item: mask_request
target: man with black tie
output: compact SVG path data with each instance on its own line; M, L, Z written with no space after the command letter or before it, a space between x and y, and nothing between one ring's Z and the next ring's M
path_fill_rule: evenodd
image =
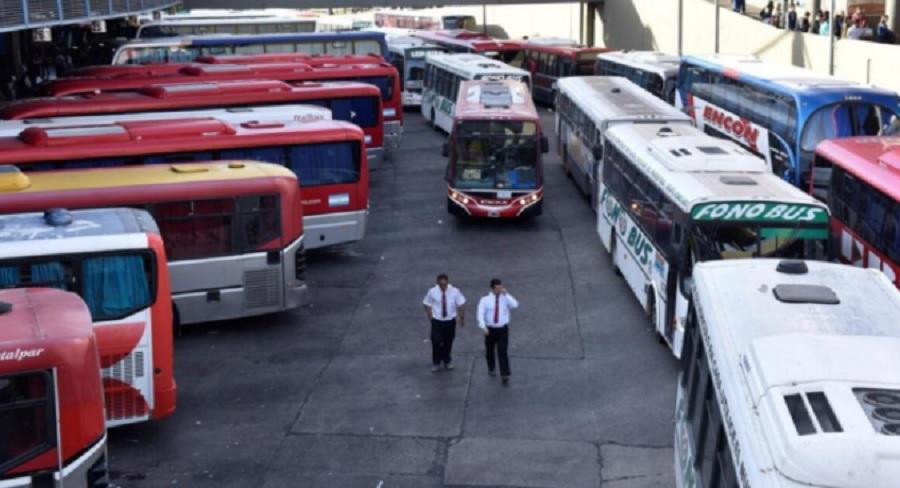
M442 362L446 370L453 370L451 354L455 333L455 326L463 327L465 322L464 311L465 298L458 289L449 284L448 276L442 273L437 276L437 285L429 289L423 301L424 308L431 325L432 359L432 372L438 372Z
M504 385L508 384L510 373L509 361L507 351L508 347L509 325L512 309L518 308L519 304L515 298L507 292L500 279L495 278L490 281L491 293L481 298L477 311L478 326L482 329L485 335L485 341L486 357L489 375L495 376L495 356L499 359L500 375Z

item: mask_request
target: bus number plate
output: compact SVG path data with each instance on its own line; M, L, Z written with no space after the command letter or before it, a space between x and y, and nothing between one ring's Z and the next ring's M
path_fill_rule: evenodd
M499 217L499 212L497 211L492 210L488 211L488 217L492 217L494 218Z
M497 198L500 199L508 199L512 198L512 192L510 191L498 191L497 194Z

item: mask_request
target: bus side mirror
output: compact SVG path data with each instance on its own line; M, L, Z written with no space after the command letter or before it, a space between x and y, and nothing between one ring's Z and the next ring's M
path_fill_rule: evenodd
M449 156L449 142L445 141L442 146L441 152L442 156L447 157Z
M547 136L545 135L541 135L540 143L541 145L541 152L545 154L549 153L550 147L549 140Z

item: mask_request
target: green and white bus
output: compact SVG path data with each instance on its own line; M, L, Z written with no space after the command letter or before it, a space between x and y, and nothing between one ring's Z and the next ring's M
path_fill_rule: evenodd
M492 81L509 80L522 81L531 90L531 75L526 71L481 55L465 53L431 53L426 56L424 87L421 103L421 113L435 128L439 128L449 134L453 127L453 114L461 81L476 80L487 80Z
M598 187L597 232L611 256L613 267L620 272L650 318L658 334L676 356L680 355L687 309L687 298L693 266L700 261L756 257L825 258L828 243L829 213L827 206L772 174L766 162L732 142L712 137L689 125L649 123L617 125L606 130L602 174Z

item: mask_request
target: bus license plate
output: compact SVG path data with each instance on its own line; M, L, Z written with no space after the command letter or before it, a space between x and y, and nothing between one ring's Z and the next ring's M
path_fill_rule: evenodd
M498 211L490 210L487 215L490 217L496 218L499 217L499 213Z
M508 199L512 198L512 192L510 191L498 191L497 194L497 198L500 199Z

